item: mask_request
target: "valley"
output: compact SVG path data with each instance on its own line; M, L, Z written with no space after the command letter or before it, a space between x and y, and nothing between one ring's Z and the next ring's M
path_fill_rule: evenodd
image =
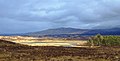
M84 30L81 31L77 29L78 30L71 30L67 28L68 30L68 32L64 30L67 30L63 28L62 29L55 30L57 29L47 30L49 31L47 34L47 31L43 31L35 33L30 34L29 32L27 35L18 35L0 36L0 61L119 61L120 59L120 38L119 33L120 32L116 33L115 32L119 30L112 30L103 32L103 30L97 30L91 31L91 35L88 31L85 32L88 32L84 35L79 34L78 32L83 32L84 34ZM108 34L110 35L105 35L106 32L110 33ZM99 34L101 32L105 34L103 35ZM112 34L112 32L115 33L116 34ZM99 33L97 34L95 33Z

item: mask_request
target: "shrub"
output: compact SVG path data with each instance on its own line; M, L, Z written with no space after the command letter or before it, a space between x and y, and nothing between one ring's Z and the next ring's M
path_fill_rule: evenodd
M98 34L95 36L90 37L88 43L92 45L90 46L95 46L93 45L98 46L120 46L120 36L111 36L113 35L107 36L103 36L99 34Z

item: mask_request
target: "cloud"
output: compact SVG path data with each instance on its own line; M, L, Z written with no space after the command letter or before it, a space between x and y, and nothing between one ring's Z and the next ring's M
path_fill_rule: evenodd
M49 0L51 1L45 0L18 0L20 1L12 0L0 0L0 9L1 7L0 14L0 24L2 24L2 26L0 26L0 32L5 32L11 33L11 32L15 33L26 32L36 31L51 28L66 27L83 28L105 28L120 27L119 23L120 21L120 1L118 0L73 0ZM12 28L10 28L11 26L9 25L12 25Z

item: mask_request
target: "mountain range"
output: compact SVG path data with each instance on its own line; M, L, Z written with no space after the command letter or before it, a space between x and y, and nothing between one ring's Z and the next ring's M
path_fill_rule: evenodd
M83 29L69 28L57 28L55 29L49 29L41 31L35 32L26 33L26 35L34 36L38 36L49 35L77 35L75 34L79 35L77 34L82 35L94 35L98 34L105 35L120 35L120 28L116 28L106 29Z
M70 28L57 28L53 29L49 29L41 31L33 32L24 33L18 34L0 34L2 36L62 36L63 37L72 35L73 36L78 35L82 36L83 35L94 35L98 34L105 35L120 35L120 28L116 28L106 29L84 29Z

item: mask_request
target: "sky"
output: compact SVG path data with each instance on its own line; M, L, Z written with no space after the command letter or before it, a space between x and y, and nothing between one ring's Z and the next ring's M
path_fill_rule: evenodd
M52 28L69 27L73 28L86 29L93 29L100 28L98 29L109 28L116 28L120 27L120 0L0 0L0 34L7 33L21 33L30 32L39 31Z

